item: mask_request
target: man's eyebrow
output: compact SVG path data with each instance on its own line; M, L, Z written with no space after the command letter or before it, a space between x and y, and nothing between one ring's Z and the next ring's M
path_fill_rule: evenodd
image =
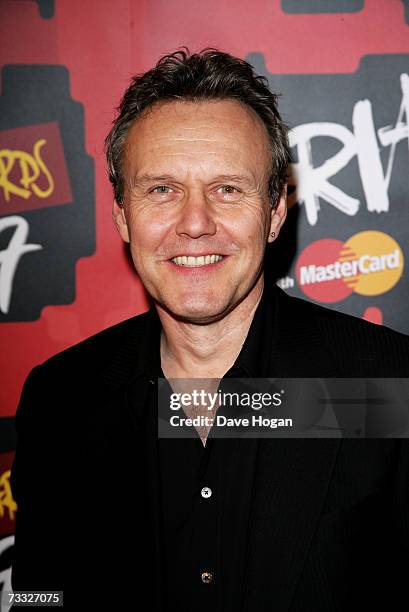
M142 185L153 182L160 182L173 181L177 180L171 175L166 174L162 175L154 175L144 174L139 176L135 176L132 182L132 186L137 186Z
M227 174L223 175L219 175L213 179L215 180L213 181L222 181L229 182L229 181L241 183L247 183L251 181L252 179L251 175L246 175Z
M166 182L171 181L180 182L173 176L168 174L158 175L143 174L139 176L134 177L132 184L133 187L146 185L147 184L157 182ZM215 176L210 182L216 182L218 181L227 182L231 181L239 183L249 183L253 178L249 175L224 174Z

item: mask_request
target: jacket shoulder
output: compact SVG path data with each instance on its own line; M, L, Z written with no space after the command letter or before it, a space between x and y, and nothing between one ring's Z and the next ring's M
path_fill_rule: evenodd
M355 333L374 336L394 338L398 342L409 343L409 336L383 325L374 324L356 316L344 313L309 301L304 299L285 294L285 300L291 300L293 311L305 314L309 311L309 315L314 317L317 322L323 325L336 327L340 326L345 330Z
M323 342L339 363L340 369L347 372L345 375L359 375L358 371L353 371L354 364L365 361L372 364L373 376L409 376L409 336L385 326L372 323L355 316L334 310L303 299L286 295L286 300L290 300L293 316L302 317L309 321L313 320L319 331ZM349 367L345 364L349 362Z
M102 330L55 354L50 357L36 367L43 370L75 368L85 367L93 371L101 370L115 352L131 335L137 339L138 335L142 336L146 330L150 316L150 310L139 315L134 316Z

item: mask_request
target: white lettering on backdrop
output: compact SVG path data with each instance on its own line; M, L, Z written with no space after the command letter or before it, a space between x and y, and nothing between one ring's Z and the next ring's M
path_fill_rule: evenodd
M298 160L293 166L293 176L297 189L289 198L289 203L293 204L297 201L305 205L307 221L311 225L316 225L320 208L319 197L347 215L356 215L361 202L328 181L342 170L356 155L367 208L371 212L388 212L390 203L388 192L397 144L406 138L409 144L409 75L403 73L400 78L402 100L397 119L396 124L375 130L371 100L360 100L355 104L352 114L353 132L341 124L326 122L315 122L296 126L290 133L290 146L296 148ZM329 137L337 139L343 146L337 153L318 167L313 167L311 140L318 137ZM381 157L381 149L378 143L377 136L382 147L390 147L386 168L384 173Z

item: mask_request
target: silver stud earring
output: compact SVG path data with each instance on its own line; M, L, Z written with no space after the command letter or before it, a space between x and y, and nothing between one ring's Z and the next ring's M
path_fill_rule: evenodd
M275 236L275 232L271 232L270 235L270 236L274 238Z

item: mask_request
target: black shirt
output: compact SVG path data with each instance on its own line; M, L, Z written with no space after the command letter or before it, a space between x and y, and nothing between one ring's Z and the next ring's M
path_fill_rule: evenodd
M167 610L227 612L239 609L240 591L244 575L248 529L251 518L252 490L257 469L258 439L218 438L211 428L205 447L196 432L195 438L179 439L159 439L159 457L161 504L163 531L164 567L167 606ZM273 340L273 303L269 291L265 291L257 308L246 339L237 360L223 378L250 378L267 376L269 366L267 357L271 352L271 344Z

